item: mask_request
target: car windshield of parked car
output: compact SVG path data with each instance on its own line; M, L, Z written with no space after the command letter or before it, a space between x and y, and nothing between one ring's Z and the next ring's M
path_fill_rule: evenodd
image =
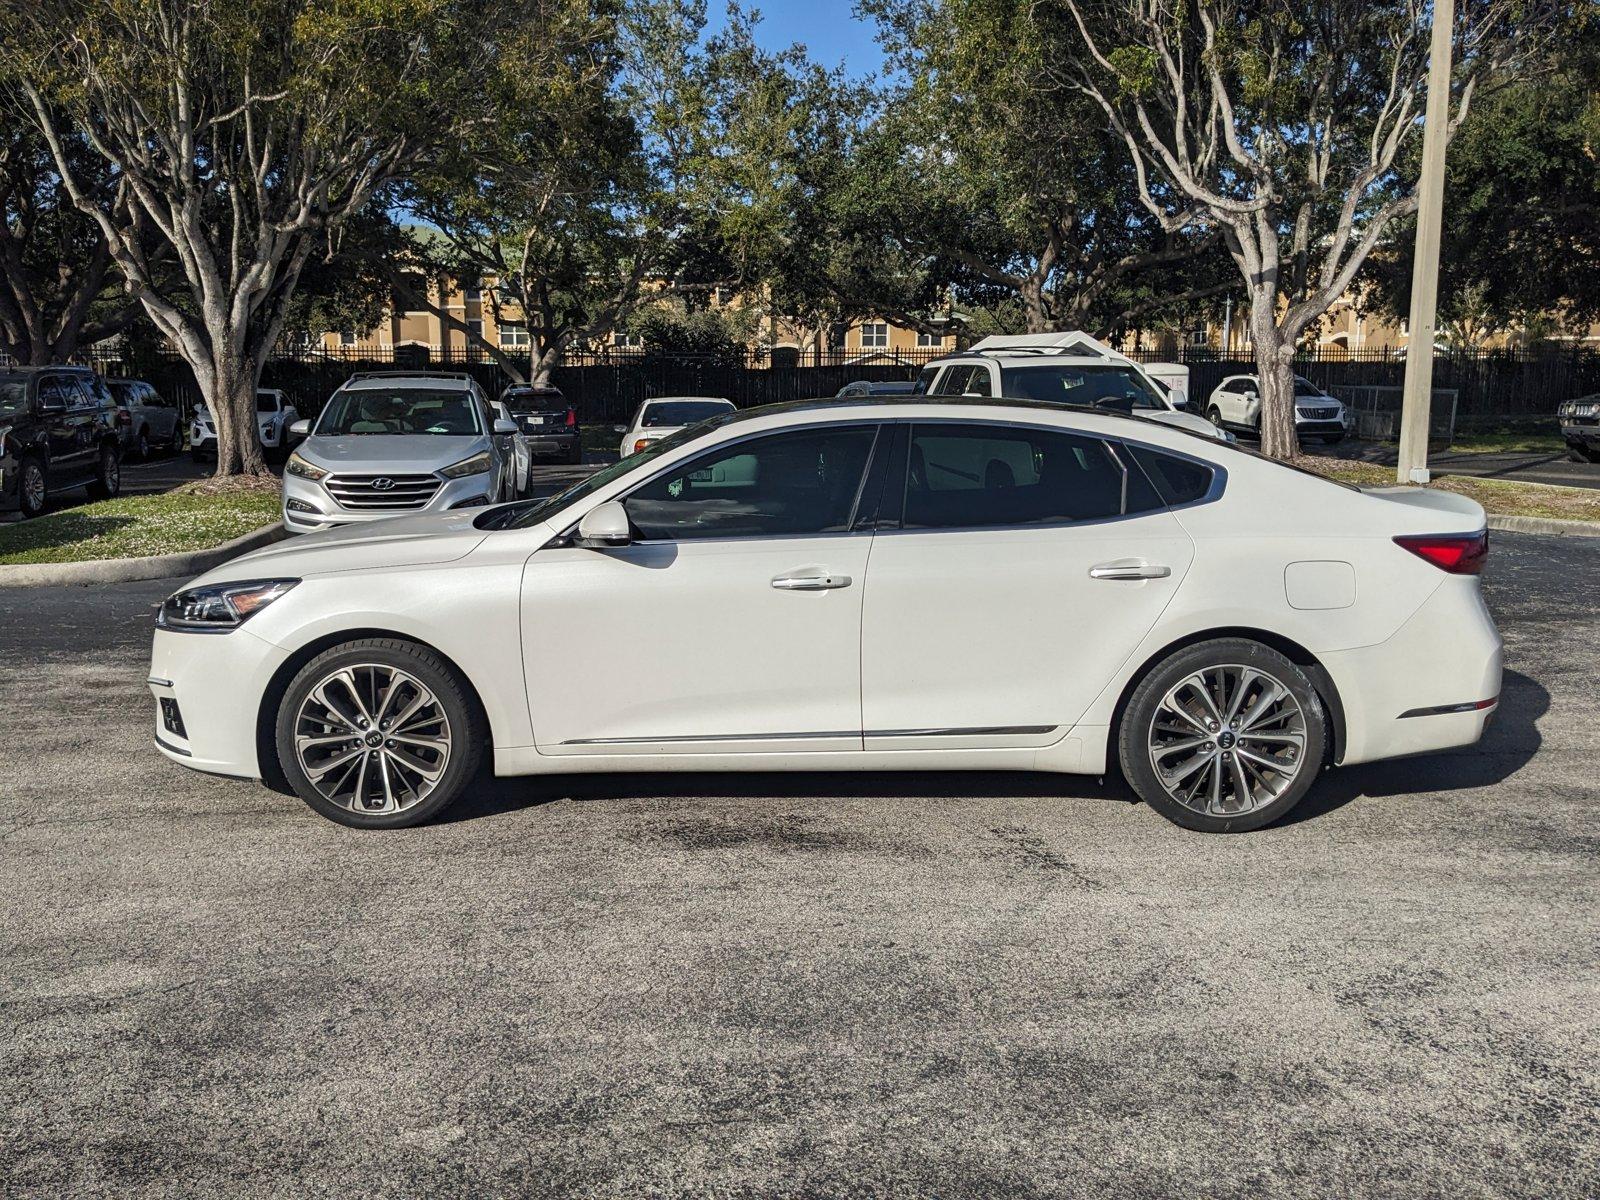
M1006 397L1076 405L1093 406L1109 401L1131 401L1134 410L1166 410L1168 406L1152 386L1134 368L1118 365L1060 365L1001 368L1001 393Z
M25 408L27 396L27 382L25 378L14 377L10 378L0 378L0 417L16 415Z
M391 388L362 388L339 392L332 399L314 431L317 436L337 436L370 434L472 436L481 432L475 405L467 392L408 387Z
M512 390L505 393L503 401L513 413L525 413L559 411L565 411L568 406L566 399L560 391Z
M1302 377L1295 376L1295 393L1296 397L1320 398L1328 398L1328 394L1317 385Z
M647 404L642 415L641 427L648 428L673 427L688 425L731 410L729 402L717 400L684 400L680 401L664 401Z

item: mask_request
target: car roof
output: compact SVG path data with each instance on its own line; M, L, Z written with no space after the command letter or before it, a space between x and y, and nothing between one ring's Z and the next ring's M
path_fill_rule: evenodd
M994 418L1000 410L1019 410L1030 413L1046 413L1103 418L1112 421L1135 421L1141 424L1162 424L1135 415L1101 407L1013 397L950 397L919 395L897 396L861 396L857 395L781 402L742 409L721 420L725 425L771 416L820 413L836 410L854 415L862 410L877 409L877 413L860 413L867 418L900 419L912 410L935 409L938 416L956 415L962 410L970 410L970 415Z
M675 395L669 396L652 397L644 401L645 405L668 402L706 402L732 405L731 401L723 397L702 396L694 395Z
M342 385L344 390L361 389L373 389L406 385L423 386L439 390L470 391L475 385L471 376L463 373L431 373L424 371L365 372L353 375Z

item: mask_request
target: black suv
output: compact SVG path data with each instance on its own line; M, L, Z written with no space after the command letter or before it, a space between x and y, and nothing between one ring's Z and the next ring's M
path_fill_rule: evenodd
M51 492L86 485L92 497L114 497L120 490L120 441L115 409L106 390L88 368L60 367L0 367L0 513L21 512L26 518L42 513Z
M500 398L521 428L532 456L554 455L566 463L574 464L582 462L581 438L575 405L567 399L559 389L549 386L511 385L504 390Z

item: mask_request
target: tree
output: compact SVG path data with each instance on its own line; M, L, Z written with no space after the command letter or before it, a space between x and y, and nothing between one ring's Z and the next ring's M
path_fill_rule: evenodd
M921 260L926 273L955 288L962 301L999 311L1008 297L1018 298L1026 331L1119 326L1157 306L1214 295L1232 285L1215 253L1185 278L1184 270L1218 248L1215 233L1165 227L1140 204L1134 168L1095 104L1052 78L1051 62L1060 51L1051 10L1027 0L951 0L935 6L916 0L871 0L869 6L881 23L895 86L888 91L858 156L873 185L865 198L883 211L876 222L899 256ZM1139 295L1134 281L1153 272L1167 273L1157 298Z
M127 289L189 365L218 425L218 475L266 472L254 418L254 394L262 364L276 342L303 270L320 240L366 204L375 192L475 118L476 81L507 29L538 40L545 19L560 17L544 5L447 0L184 0L2 0L12 32L9 68L19 78L68 196L97 225ZM142 235L144 227L177 265L177 287L164 287ZM98 170L85 172L76 143L93 149ZM545 41L546 57L559 57L559 48ZM109 193L92 176L106 174Z
M0 97L0 227L0 350L31 366L68 361L79 350L120 332L138 311L138 305L120 295L108 243L96 223L81 214L68 196L46 145L12 95ZM98 172L80 139L70 144L79 176L106 202L104 172Z
M1440 285L1440 320L1452 344L1477 345L1490 335L1554 324L1574 329L1600 320L1600 19L1563 36L1546 69L1479 98L1452 145L1446 173ZM1388 245L1374 252L1370 281L1374 304L1402 318L1410 305L1410 222L1401 222Z
M1364 261L1398 219L1416 209L1415 187L1397 173L1403 151L1419 136L1431 9L1421 0L1327 0L1311 8L1277 0L1067 0L1059 65L1051 64L1052 77L1094 101L1127 150L1143 206L1166 229L1219 231L1245 285L1250 335L1263 393L1262 442L1265 454L1288 458L1300 452L1294 426L1292 357L1301 334L1350 286ZM1466 116L1480 81L1505 65L1535 22L1500 0L1479 0L1460 9L1450 125L1452 133Z

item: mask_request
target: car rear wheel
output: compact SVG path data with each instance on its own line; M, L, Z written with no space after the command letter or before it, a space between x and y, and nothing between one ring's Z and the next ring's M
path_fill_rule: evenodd
M94 478L88 486L89 495L102 499L114 498L120 491L120 459L116 449L110 445L102 445Z
M292 789L313 809L336 823L358 828L397 828L423 823L447 809L476 778L488 730L477 705L452 668L428 648L399 639L364 638L329 649L304 666L286 690L276 719L276 742L280 765Z
M1257 642L1240 639L1219 639L1180 649L1150 671L1131 696L1117 733L1122 772L1139 796L1161 815L1185 828L1208 832L1244 832L1266 826L1291 810L1313 785L1324 761L1327 722L1319 695L1307 675L1285 656Z
M1600 460L1600 453L1581 446L1569 446L1569 457L1571 461L1592 463Z
M30 457L23 461L19 483L19 498L22 515L26 518L36 517L44 512L48 499L48 475L46 466L39 459Z
M148 428L141 428L136 441L136 455L139 462L148 461L152 456L152 446L150 441Z

